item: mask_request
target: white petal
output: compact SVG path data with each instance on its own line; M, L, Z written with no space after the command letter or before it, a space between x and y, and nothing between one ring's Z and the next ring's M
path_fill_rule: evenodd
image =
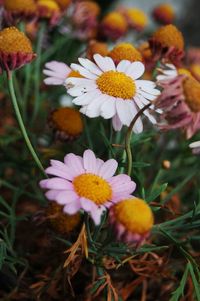
M105 72L108 71L112 70L114 71L116 70L115 65L112 59L108 57L104 57L99 54L95 54L94 57L94 59L97 64L101 70Z
M71 64L71 68L75 71L77 71L83 76L86 78L91 79L96 79L97 77L96 75L87 70L83 67L77 64Z
M127 75L134 79L136 79L142 76L145 70L144 64L140 62L133 62L128 68L126 72Z
M126 60L122 60L122 62L121 60L117 66L117 71L120 72L126 72L129 67L130 67L131 63L130 61Z
M88 70L96 75L98 75L98 76L102 74L102 71L91 61L88 59L80 58L78 59L80 63L80 64Z
M98 97L101 93L97 90L91 92L89 92L80 96L79 96L74 99L73 100L72 102L77 105L84 106L89 104L94 98Z
M127 105L127 102L129 102L129 100L124 101L124 100L117 99L116 104L117 113L119 118L123 125L129 126L134 116L133 116L131 111L130 113L129 105Z
M123 125L122 124L117 114L112 118L112 125L115 131L120 131L121 130Z
M116 104L116 99L113 97L109 97L109 99L103 103L103 104L100 109L101 115L103 118L108 119L112 118L116 113L116 107L115 102Z

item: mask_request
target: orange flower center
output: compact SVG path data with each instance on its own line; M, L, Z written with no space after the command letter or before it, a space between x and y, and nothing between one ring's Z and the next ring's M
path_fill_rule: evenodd
M115 61L128 60L132 62L137 61L142 61L142 57L139 51L132 45L128 43L120 43L110 51L109 56Z
M115 205L114 206L114 212L116 220L123 225L126 229L132 233L143 234L147 233L152 228L154 221L153 215L151 209L145 201L141 199L137 198L133 198L125 200L124 200Z
M80 197L84 197L92 201L96 204L98 205L102 205L104 204L112 198L112 191L110 186L108 182L99 176L98 176L94 174L86 173L88 174L82 174L78 176L73 180L73 184L76 192Z
M132 78L121 72L113 71L108 71L104 73L96 80L98 87L103 94L106 94L115 97L124 99L124 100L133 98L136 92L136 86L134 81Z
M69 135L76 136L80 134L83 130L83 122L80 113L72 108L59 108L52 113L52 120L56 129L67 133Z
M30 40L25 36L23 32L21 32L15 27L9 27L0 31L0 51L4 52L5 53L18 53L16 52L23 53L33 53L32 48L32 46Z
M137 26L143 28L148 24L148 19L146 15L142 10L135 8L129 8L131 9L127 9L126 13L128 18L129 18L130 24L131 22L133 26Z
M16 1L10 0L4 0L4 6L7 11L20 12L35 12L36 10L36 5L34 1L32 0L14 0Z
M158 42L164 47L169 47L173 46L178 49L181 50L183 50L184 46L184 41L182 33L173 25L171 24L169 25L167 25L160 28L154 33L153 38Z
M185 98L185 101L191 110L191 111L196 112L194 113L200 112L200 84L198 81L191 77L189 77L184 81L183 85Z
M102 24L109 27L118 29L124 32L126 31L128 26L127 23L127 22L123 15L118 12L112 12L108 14L107 14L102 21Z

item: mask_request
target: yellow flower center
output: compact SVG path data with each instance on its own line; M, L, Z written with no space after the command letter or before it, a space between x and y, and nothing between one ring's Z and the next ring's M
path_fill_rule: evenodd
M127 22L124 16L118 12L112 12L108 14L103 18L102 23L103 25L108 26L115 29L119 29L124 32L126 31L128 26L127 23Z
M133 98L136 92L136 86L133 79L125 74L121 72L113 71L108 71L104 73L96 80L98 87L103 94L106 94L115 97L124 99L124 100Z
M169 47L173 46L176 48L180 50L183 50L184 46L184 41L182 33L177 29L175 25L169 24L171 25L167 25L160 28L154 33L153 38L158 42L164 47Z
M138 50L132 45L128 43L120 43L110 51L109 56L115 61L128 60L132 62L137 61L142 61L142 56Z
M47 10L46 11L45 17L49 18L55 13L59 13L60 11L60 9L57 3L53 0L39 0L37 3L37 4L39 8L43 8Z
M56 110L52 113L51 119L56 129L64 132L68 134L69 135L76 136L80 134L83 130L83 122L81 116L81 115L79 112L72 108L66 108L60 108Z
M84 78L84 76L83 76L77 71L72 70L68 75L67 77L69 77L67 78L71 77Z
M4 6L7 11L20 12L32 12L36 11L36 5L34 1L32 0L14 0L16 1L10 0L5 0L4 2Z
M32 48L31 42L30 41L24 34L24 33L19 31L16 27L9 27L0 31L0 51L4 52L5 53L18 53L16 52L23 53L33 53Z
M63 206L60 205L55 202L50 202L48 208L47 206L46 215L47 217L50 223L50 224L54 230L62 234L67 234L71 232L76 227L77 227L81 220L80 215L80 213L75 214L73 215L69 215L63 212Z
M114 212L116 220L123 225L126 229L132 233L141 234L141 235L147 233L152 228L154 221L153 215L151 209L145 201L141 199L137 198L134 198L130 199L124 200L115 205L114 206Z
M189 77L184 81L183 85L185 98L185 101L191 110L191 111L196 112L194 113L200 112L200 84L198 81L191 77Z
M96 204L98 205L102 205L108 201L112 198L112 191L110 186L108 182L99 176L92 174L88 173L86 174L82 174L78 176L73 180L73 184L76 192L80 197L84 197L92 201Z
M130 9L132 8L128 9L127 10L127 15L129 19L129 20L132 24L133 26L137 26L143 28L148 24L148 19L146 15L143 11L139 9L134 8Z

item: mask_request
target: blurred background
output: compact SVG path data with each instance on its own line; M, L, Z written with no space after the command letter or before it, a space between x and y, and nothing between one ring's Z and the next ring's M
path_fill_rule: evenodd
M163 3L171 3L175 9L177 15L176 22L177 26L180 28L184 35L187 44L194 46L200 46L200 0L174 0L176 1L170 0L165 1L159 0L103 0L99 0L99 3L103 6L105 10L108 10L119 5L127 6L132 7L136 7L140 8L150 15L153 8L157 5ZM150 25L154 26L153 21Z

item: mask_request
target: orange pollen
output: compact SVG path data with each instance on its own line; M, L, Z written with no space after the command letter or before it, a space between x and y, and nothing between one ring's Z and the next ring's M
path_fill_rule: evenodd
M196 113L200 112L200 83L195 79L191 77L189 77L184 81L183 85L185 98L185 101L191 110L191 111Z
M48 208L47 206L46 215L53 229L58 232L62 234L67 234L74 230L78 224L79 224L81 219L79 213L73 215L69 215L63 212L63 206L60 205L55 202L50 202Z
M132 78L121 72L113 71L108 71L104 73L96 80L98 87L103 94L106 94L114 97L121 98L125 100L129 100L133 98L136 92L136 86L134 81Z
M164 47L172 47L172 46L178 49L179 50L183 50L184 48L184 41L182 33L177 29L177 27L171 24L159 28L153 35L153 39L158 42Z
M100 13L100 7L96 2L90 1L83 1L79 4L81 4L81 9L84 9L86 13L88 13L94 16L98 16Z
M108 55L109 56L115 61L128 60L132 62L137 61L142 61L142 57L140 53L134 46L129 43L120 43L112 49Z
M148 24L148 20L147 16L142 10L135 8L131 8L126 10L126 14L128 18L130 23L132 24L130 25L137 26L143 28Z
M81 115L79 112L72 108L67 107L65 108L60 108L56 110L52 113L51 120L53 123L55 128L68 134L69 135L76 136L81 134L83 130L83 122L81 116Z
M115 12L115 11L108 14L103 18L102 23L104 26L108 26L108 27L120 30L125 33L128 27L127 22L124 16L118 12Z
M15 27L9 27L0 31L0 52L9 53L25 53L23 54L33 53L32 46L30 40L25 36L23 32L21 32Z
M114 206L114 214L117 221L118 222L122 224L127 230L134 234L140 234L142 235L148 233L151 229L153 225L154 221L153 213L152 213L151 209L147 203L143 200L138 198L130 198L132 199L123 200L115 205Z
M80 197L84 197L92 201L97 205L102 205L111 200L112 196L112 191L111 187L108 182L99 176L98 176L94 174L86 173L88 174L82 174L76 177L73 181L74 188L76 192Z
M72 77L80 78L84 78L84 76L83 76L77 71L72 70L68 75L67 78Z
M34 1L32 0L14 0L16 1L10 0L4 0L4 6L7 11L18 12L35 12L36 10L36 5Z
M143 43L139 46L137 50L139 51L144 59L150 59L152 56L152 52L151 50L148 42L145 42Z

